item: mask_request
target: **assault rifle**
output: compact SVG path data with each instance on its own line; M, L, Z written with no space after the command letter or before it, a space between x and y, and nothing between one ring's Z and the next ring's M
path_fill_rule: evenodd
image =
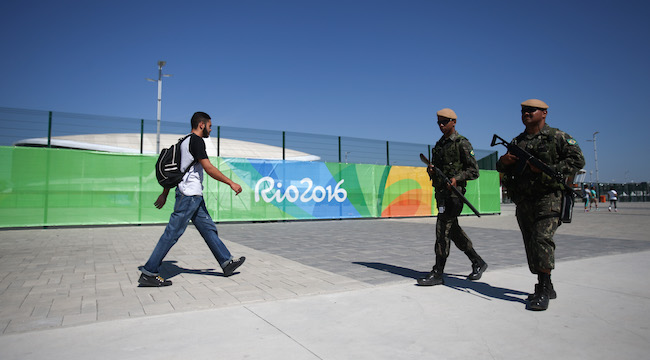
M507 141L495 134L494 134L491 142L491 146L499 145L503 145L507 148L507 152L517 157L516 170L517 174L522 174L525 170L526 166L530 165L537 168L557 182L563 187L564 197L560 216L563 222L567 223L571 222L574 200L578 194L570 186L566 184L564 177L561 173L555 171L546 164L529 153L527 151L516 145L508 143Z
M448 184L450 189L475 213L480 218L480 213L465 197L456 187L451 185L451 181L439 168L434 166L435 171L438 176L447 184ZM424 154L420 153L420 160L428 166L432 165L428 158ZM431 174L429 174L431 180L433 179Z

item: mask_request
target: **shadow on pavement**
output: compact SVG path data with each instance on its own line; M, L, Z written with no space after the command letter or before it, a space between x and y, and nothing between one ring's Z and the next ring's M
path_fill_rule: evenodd
M189 274L206 275L223 277L225 275L221 272L213 271L216 269L189 269L183 268L175 264L178 261L163 261L163 262L160 268L160 272L162 277L169 279L180 274ZM238 272L233 273L237 274Z
M498 287L493 287L484 282L472 281L467 280L465 275L445 274L445 286L449 287L456 290L469 293L469 290L487 297L502 300L516 302L526 304L526 300L515 296L518 296L528 295L528 293L516 290Z
M470 281L466 279L466 275L450 274L444 274L445 284L443 285L453 289L471 294L476 293L485 297L508 301L516 302L526 304L525 300L516 296L527 296L528 293L516 290L498 287L493 287L484 282ZM423 272L403 267L377 262L352 262L355 264L409 278L416 279L426 276L429 272Z
M393 265L383 263L375 262L353 262L353 264L361 265L370 268L381 271L387 272L409 278L416 279L426 276L429 272L424 272L418 271L411 269Z

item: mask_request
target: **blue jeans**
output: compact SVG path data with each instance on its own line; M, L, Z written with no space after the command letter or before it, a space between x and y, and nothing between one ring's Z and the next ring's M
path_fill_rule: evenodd
M223 242L220 240L216 226L209 214L207 210L202 196L185 196L176 188L176 196L174 210L170 217L170 220L146 264L139 269L145 274L152 276L157 276L161 265L164 258L170 250L176 243L185 230L191 219L216 259L223 269L233 257Z

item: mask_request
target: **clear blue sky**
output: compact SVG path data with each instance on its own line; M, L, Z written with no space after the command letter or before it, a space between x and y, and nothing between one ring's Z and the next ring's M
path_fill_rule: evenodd
M405 0L251 1L30 1L4 0L0 5L0 106L152 119L156 118L156 85L144 79L157 77L157 60L168 61L163 71L174 76L163 81L163 120L186 122L195 110L207 111L219 125L347 136L430 144L441 136L435 122L435 111L445 107L453 108L459 116L457 127L479 149L488 149L493 132L510 139L522 131L519 103L527 98L540 98L550 105L547 123L570 133L581 145L587 161L586 171L595 170L592 135L596 130L600 181L650 181L650 126L646 108L650 101L650 6L648 1L443 1Z

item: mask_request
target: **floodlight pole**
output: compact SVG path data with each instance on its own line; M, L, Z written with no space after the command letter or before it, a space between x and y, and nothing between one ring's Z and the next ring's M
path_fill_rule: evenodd
M594 148L595 167L596 177L597 189L600 190L599 179L598 167L597 152L597 141L596 136L599 132L597 131L593 133L593 139L591 140L586 140L589 142L593 142Z
M160 136L161 114L162 87L162 78L172 76L169 74L162 74L162 68L167 63L164 61L158 61L158 65L159 75L157 81L153 79L147 78L146 80L153 82L157 82L158 86L157 107L157 125L156 148L156 154L160 153Z

